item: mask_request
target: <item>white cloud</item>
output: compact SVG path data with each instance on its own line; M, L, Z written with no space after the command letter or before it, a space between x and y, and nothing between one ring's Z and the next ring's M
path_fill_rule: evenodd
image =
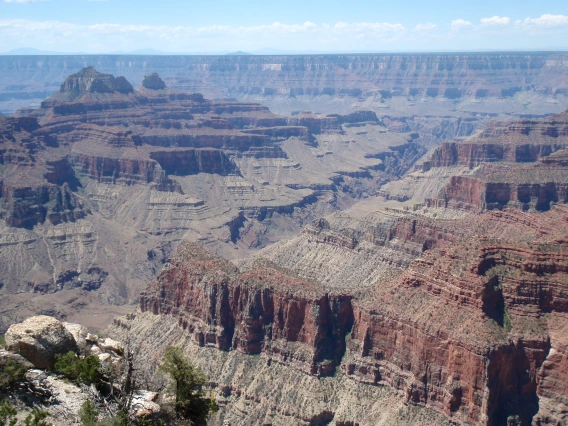
M135 50L146 48L175 52L213 52L243 50L250 51L269 49L304 51L353 51L450 50L528 48L533 49L555 47L566 48L566 39L561 37L552 38L548 35L568 30L568 15L544 15L539 18L529 18L516 22L513 26L509 17L496 16L484 18L476 25L466 19L457 19L450 22L450 37L444 36L440 27L432 23L421 23L409 28L400 23L380 22L339 22L331 24L308 22L294 24L275 22L270 24L250 26L230 26L224 25L192 26L119 24L101 23L89 25L81 25L69 22L20 19L0 19L0 52L22 47L31 47L42 50L91 53ZM496 40L495 29L499 30L500 38ZM551 39L557 40L555 44L550 44Z
M71 31L86 36L116 34L144 34L148 35L165 34L171 38L179 38L188 36L211 35L225 36L230 35L243 35L260 34L277 36L282 35L290 35L311 33L344 35L365 33L366 35L390 33L394 34L406 32L406 28L401 24L379 23L349 23L339 22L334 25L320 24L320 25L307 21L302 24L285 24L278 22L269 25L247 26L224 26L216 25L201 27L177 26L163 26L120 24L110 24L104 23L88 25L81 25L57 21L35 21L22 19L0 20L0 31L27 31L33 34L48 30L54 37Z
M331 28L333 32L342 33L366 33L370 34L375 33L402 33L406 32L406 28L401 24L379 23L369 23L365 22L359 23L350 23L338 22Z
M458 32L464 30L469 30L475 28L473 24L470 22L462 19L458 19L456 20L452 20L450 27L453 32Z
M4 2L9 3L33 3L37 1L35 0L4 0Z
M136 49L142 46L171 51L192 51L210 49L218 50L238 48L242 50L272 46L287 45L303 49L320 48L325 45L327 49L349 49L348 43L357 40L363 40L370 45L363 47L375 49L407 34L406 26L398 23L378 22L357 22L353 23L339 22L332 24L317 24L309 21L299 24L288 24L277 22L271 24L251 26L233 26L213 25L200 27L184 26L142 25L101 23L89 25L82 25L58 21L40 21L21 19L0 19L0 51L9 50L15 47L31 46L44 49L57 47L58 50L73 51L100 51L103 45L107 51Z
M412 31L415 32L425 32L432 31L437 28L437 25L432 23L426 23L424 24L417 24Z
M564 15L559 15L545 14L538 18L527 18L524 20L519 20L515 22L515 26L522 27L532 29L532 28L541 29L555 28L564 27L568 27L568 16Z
M480 22L481 22L481 26L486 27L500 27L507 26L510 22L511 21L509 17L504 17L494 16L490 18L482 18Z

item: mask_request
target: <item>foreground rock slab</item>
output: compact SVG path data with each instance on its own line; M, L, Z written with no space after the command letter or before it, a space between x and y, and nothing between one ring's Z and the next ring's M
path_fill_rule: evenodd
M12 325L8 330L5 336L7 350L19 354L25 358L38 368L53 368L55 361L55 355L78 349L77 344L71 333L66 329L64 324L53 317L43 316L34 316L21 323Z

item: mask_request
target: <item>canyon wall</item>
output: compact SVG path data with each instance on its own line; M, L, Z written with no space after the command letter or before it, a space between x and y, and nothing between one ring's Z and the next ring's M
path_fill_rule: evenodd
M257 260L240 271L231 264L204 251L193 243L182 243L157 280L140 297L140 311L175 319L196 345L252 355L260 354L267 359L312 375L338 378L337 367L351 380L369 385L391 387L401 392L407 402L424 405L444 413L448 418L461 424L498 425L504 424L531 425L533 420L546 424L566 421L558 407L553 415L539 405L540 398L563 405L566 397L551 381L564 368L556 353L566 351L556 330L564 324L568 305L565 295L568 270L564 244L568 211L565 207L557 207L541 216L511 210L483 215L470 222L469 237L428 251L400 275L383 276L362 294L354 288L335 290L315 281L303 279L273 264ZM117 320L116 328L137 326L131 318ZM323 244L334 245L338 241L327 239ZM351 421L360 422L365 417L354 417Z
M524 119L512 121L491 121L486 129L466 139L443 143L432 151L428 158L420 164L401 181L387 183L378 193L390 200L408 201L434 208L447 208L476 213L513 206L526 211L547 211L555 204L564 204L568 199L566 174L568 138L568 111L542 119Z

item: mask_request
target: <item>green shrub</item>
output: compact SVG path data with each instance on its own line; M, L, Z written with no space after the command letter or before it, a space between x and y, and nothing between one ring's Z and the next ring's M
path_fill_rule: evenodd
M49 414L45 411L35 410L35 409L26 417L25 422L25 426L52 426L51 423L44 421L48 416L49 418Z
M7 360L5 364L0 368L0 391L12 390L16 384L24 380L24 375L27 369L20 364L16 362L11 360Z
M74 352L70 351L63 355L56 355L55 370L71 380L78 383L93 384L97 385L101 383L103 376L100 370L101 366L100 361L95 355L89 355L82 358L78 357Z
M202 387L208 380L207 376L198 368L192 365L188 359L184 356L181 348L170 346L166 350L160 370L170 375L173 381L173 387L172 392L175 397L175 410L178 416L190 420L196 425L205 424L209 414L218 410L218 408L214 400L207 398L204 394Z
M15 408L6 400L2 400L0 403L0 426L14 426L16 423L16 416L17 412Z
M507 332L511 331L512 327L511 321L511 317L506 307L504 307L503 316L503 325Z
M94 403L90 401L85 401L82 405L78 413L80 420L84 426L97 426L97 419L99 412Z

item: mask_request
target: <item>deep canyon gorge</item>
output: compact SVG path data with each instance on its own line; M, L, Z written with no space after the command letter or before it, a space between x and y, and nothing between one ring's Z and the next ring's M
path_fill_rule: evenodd
M207 375L220 409L211 419L211 425L256 425L564 425L568 420L568 57L565 53L255 56L0 56L0 193L0 330L38 313L80 323L136 347L147 371L155 371L167 346L179 345Z

